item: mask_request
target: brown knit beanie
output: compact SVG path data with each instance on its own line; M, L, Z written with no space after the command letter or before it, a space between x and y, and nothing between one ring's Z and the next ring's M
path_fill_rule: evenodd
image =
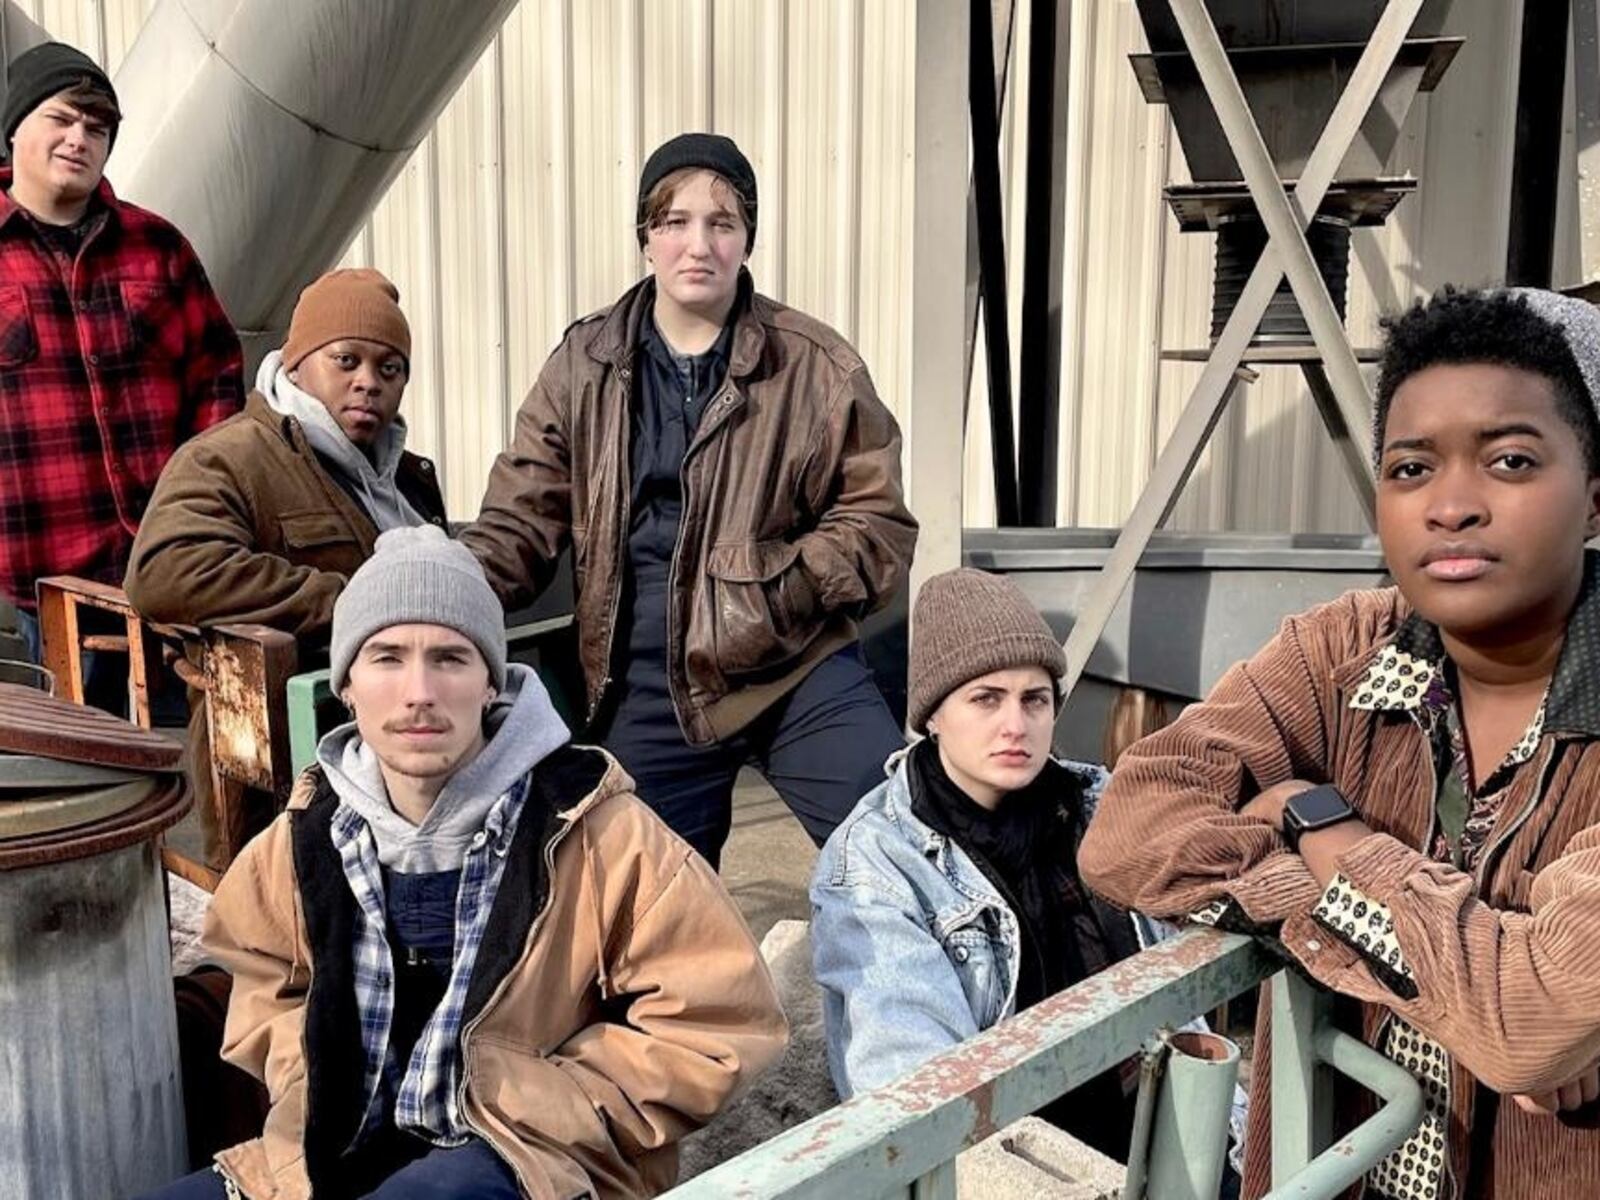
M303 290L293 312L282 358L284 368L292 370L311 352L339 339L356 338L377 342L397 350L409 363L411 342L408 322L398 304L398 289L381 273L368 267L329 271Z
M1044 668L1058 682L1066 672L1065 653L1042 616L1009 578L962 567L934 576L923 583L914 606L908 685L908 719L913 732L926 734L926 720L952 691L969 681L993 671L1036 665Z

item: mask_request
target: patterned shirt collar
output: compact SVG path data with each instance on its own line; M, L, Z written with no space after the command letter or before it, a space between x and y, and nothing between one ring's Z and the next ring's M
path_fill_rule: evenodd
M1600 554L1591 551L1585 555L1585 579L1569 625L1567 637L1541 714L1544 730L1600 739ZM1417 713L1433 692L1446 685L1441 673L1446 658L1443 641L1436 626L1414 611L1400 624L1393 637L1373 650L1365 671L1351 689L1349 708L1368 711L1403 711Z

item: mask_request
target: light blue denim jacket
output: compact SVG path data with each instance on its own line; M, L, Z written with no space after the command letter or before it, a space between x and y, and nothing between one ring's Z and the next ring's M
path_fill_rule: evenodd
M815 975L822 989L829 1069L841 1098L887 1083L934 1055L1009 1016L1014 1010L1022 942L1017 917L967 852L914 816L905 753L891 760L891 777L864 797L824 845L810 887ZM1061 764L1085 780L1085 801L1092 807L1108 777L1100 766L1068 762Z

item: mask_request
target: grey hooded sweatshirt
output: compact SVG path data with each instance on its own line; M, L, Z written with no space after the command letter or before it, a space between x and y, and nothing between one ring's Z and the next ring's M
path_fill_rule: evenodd
M384 868L407 874L460 870L472 839L480 831L492 805L541 760L571 739L569 730L555 710L541 681L531 668L515 663L507 665L506 684L487 714L488 738L480 754L448 780L421 825L413 825L392 808L376 754L363 742L353 721L326 733L318 746L318 760L335 793L367 822L375 841L379 861Z
M349 439L325 405L292 382L282 364L281 351L274 350L265 357L257 373L256 387L273 411L296 420L322 461L338 472L354 492L380 532L394 528L424 525L427 520L408 503L395 481L408 430L399 414L379 435L371 459Z

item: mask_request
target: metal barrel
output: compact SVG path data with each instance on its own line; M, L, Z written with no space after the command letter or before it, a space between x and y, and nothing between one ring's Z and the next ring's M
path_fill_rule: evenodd
M187 1171L187 1153L165 897L157 836L185 813L190 803L181 775L97 764L85 750L95 737L122 739L121 756L148 734L119 721L19 688L0 696L5 726L0 742L30 737L29 711L39 725L56 718L79 761L25 753L0 753L0 1024L0 1200L120 1200L163 1185Z

